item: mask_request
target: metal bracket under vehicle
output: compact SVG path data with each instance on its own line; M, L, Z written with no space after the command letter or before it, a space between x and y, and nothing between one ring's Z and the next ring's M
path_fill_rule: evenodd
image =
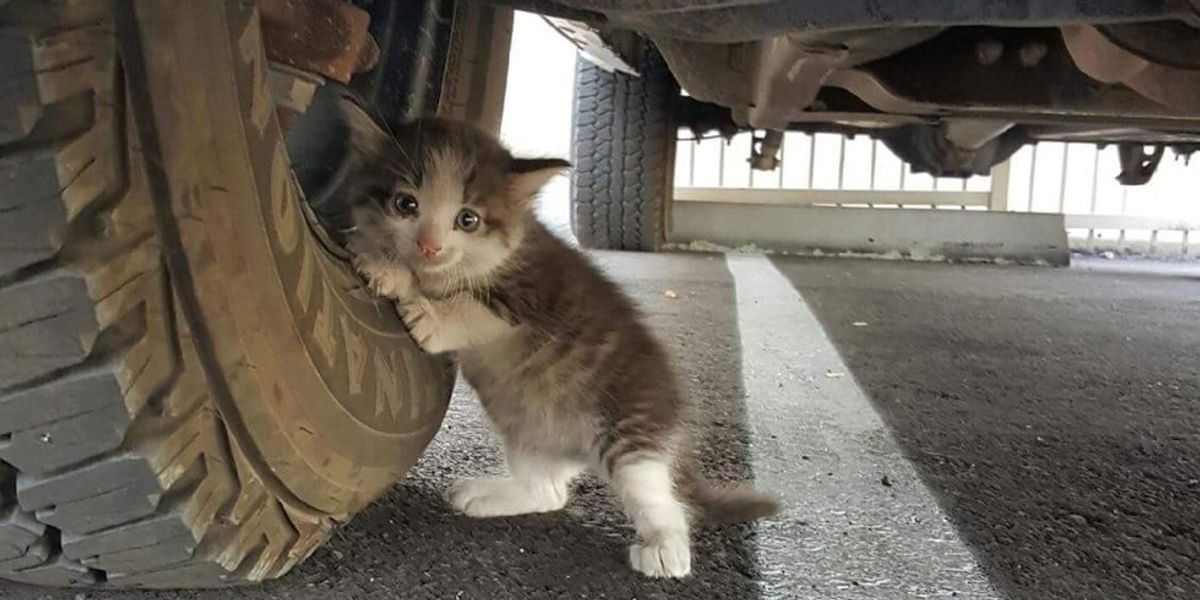
M1117 177L1117 181L1123 185L1143 185L1149 182L1156 171L1164 154L1164 147L1160 145L1153 146L1153 151L1147 153L1147 147L1141 144L1123 143L1118 145L1118 154L1121 166L1121 170Z

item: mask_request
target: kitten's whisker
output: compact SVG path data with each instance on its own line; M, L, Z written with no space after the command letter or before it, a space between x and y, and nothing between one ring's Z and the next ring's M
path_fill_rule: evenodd
M443 295L449 297L453 297L456 286L455 280L457 279L458 266L456 262L447 272L443 282Z
M473 281L470 273L461 260L458 264L459 268L460 279L459 294L469 294L473 286Z

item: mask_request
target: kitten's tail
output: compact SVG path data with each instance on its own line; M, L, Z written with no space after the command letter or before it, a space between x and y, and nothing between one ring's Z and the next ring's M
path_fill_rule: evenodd
M776 499L755 489L748 484L715 482L696 476L691 483L689 499L699 521L721 524L744 523L772 516L778 513L780 507Z

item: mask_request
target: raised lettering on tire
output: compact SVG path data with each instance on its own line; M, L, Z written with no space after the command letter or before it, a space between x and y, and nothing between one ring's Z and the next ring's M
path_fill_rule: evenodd
M162 3L127 0L15 0L0 4L0 289L0 578L47 585L158 587L216 586L280 576L319 547L336 523L361 508L412 464L439 424L452 381L446 366L415 351L397 319L355 287L355 280L312 233L290 177L266 83L253 2ZM253 286L234 287L239 278L255 279Z

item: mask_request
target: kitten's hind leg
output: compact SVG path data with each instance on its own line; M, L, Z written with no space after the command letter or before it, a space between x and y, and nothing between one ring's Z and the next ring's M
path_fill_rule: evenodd
M630 547L630 561L634 569L650 577L684 577L690 573L690 561L689 519L686 508L675 493L669 458L661 456L641 457L617 464L613 469L610 478L614 489L634 525L640 541Z
M510 476L499 478L475 478L459 480L448 490L447 499L453 507L469 516L483 518L555 511L564 507L567 501L570 481L582 471L583 464L572 460L519 453L510 453L508 457Z

